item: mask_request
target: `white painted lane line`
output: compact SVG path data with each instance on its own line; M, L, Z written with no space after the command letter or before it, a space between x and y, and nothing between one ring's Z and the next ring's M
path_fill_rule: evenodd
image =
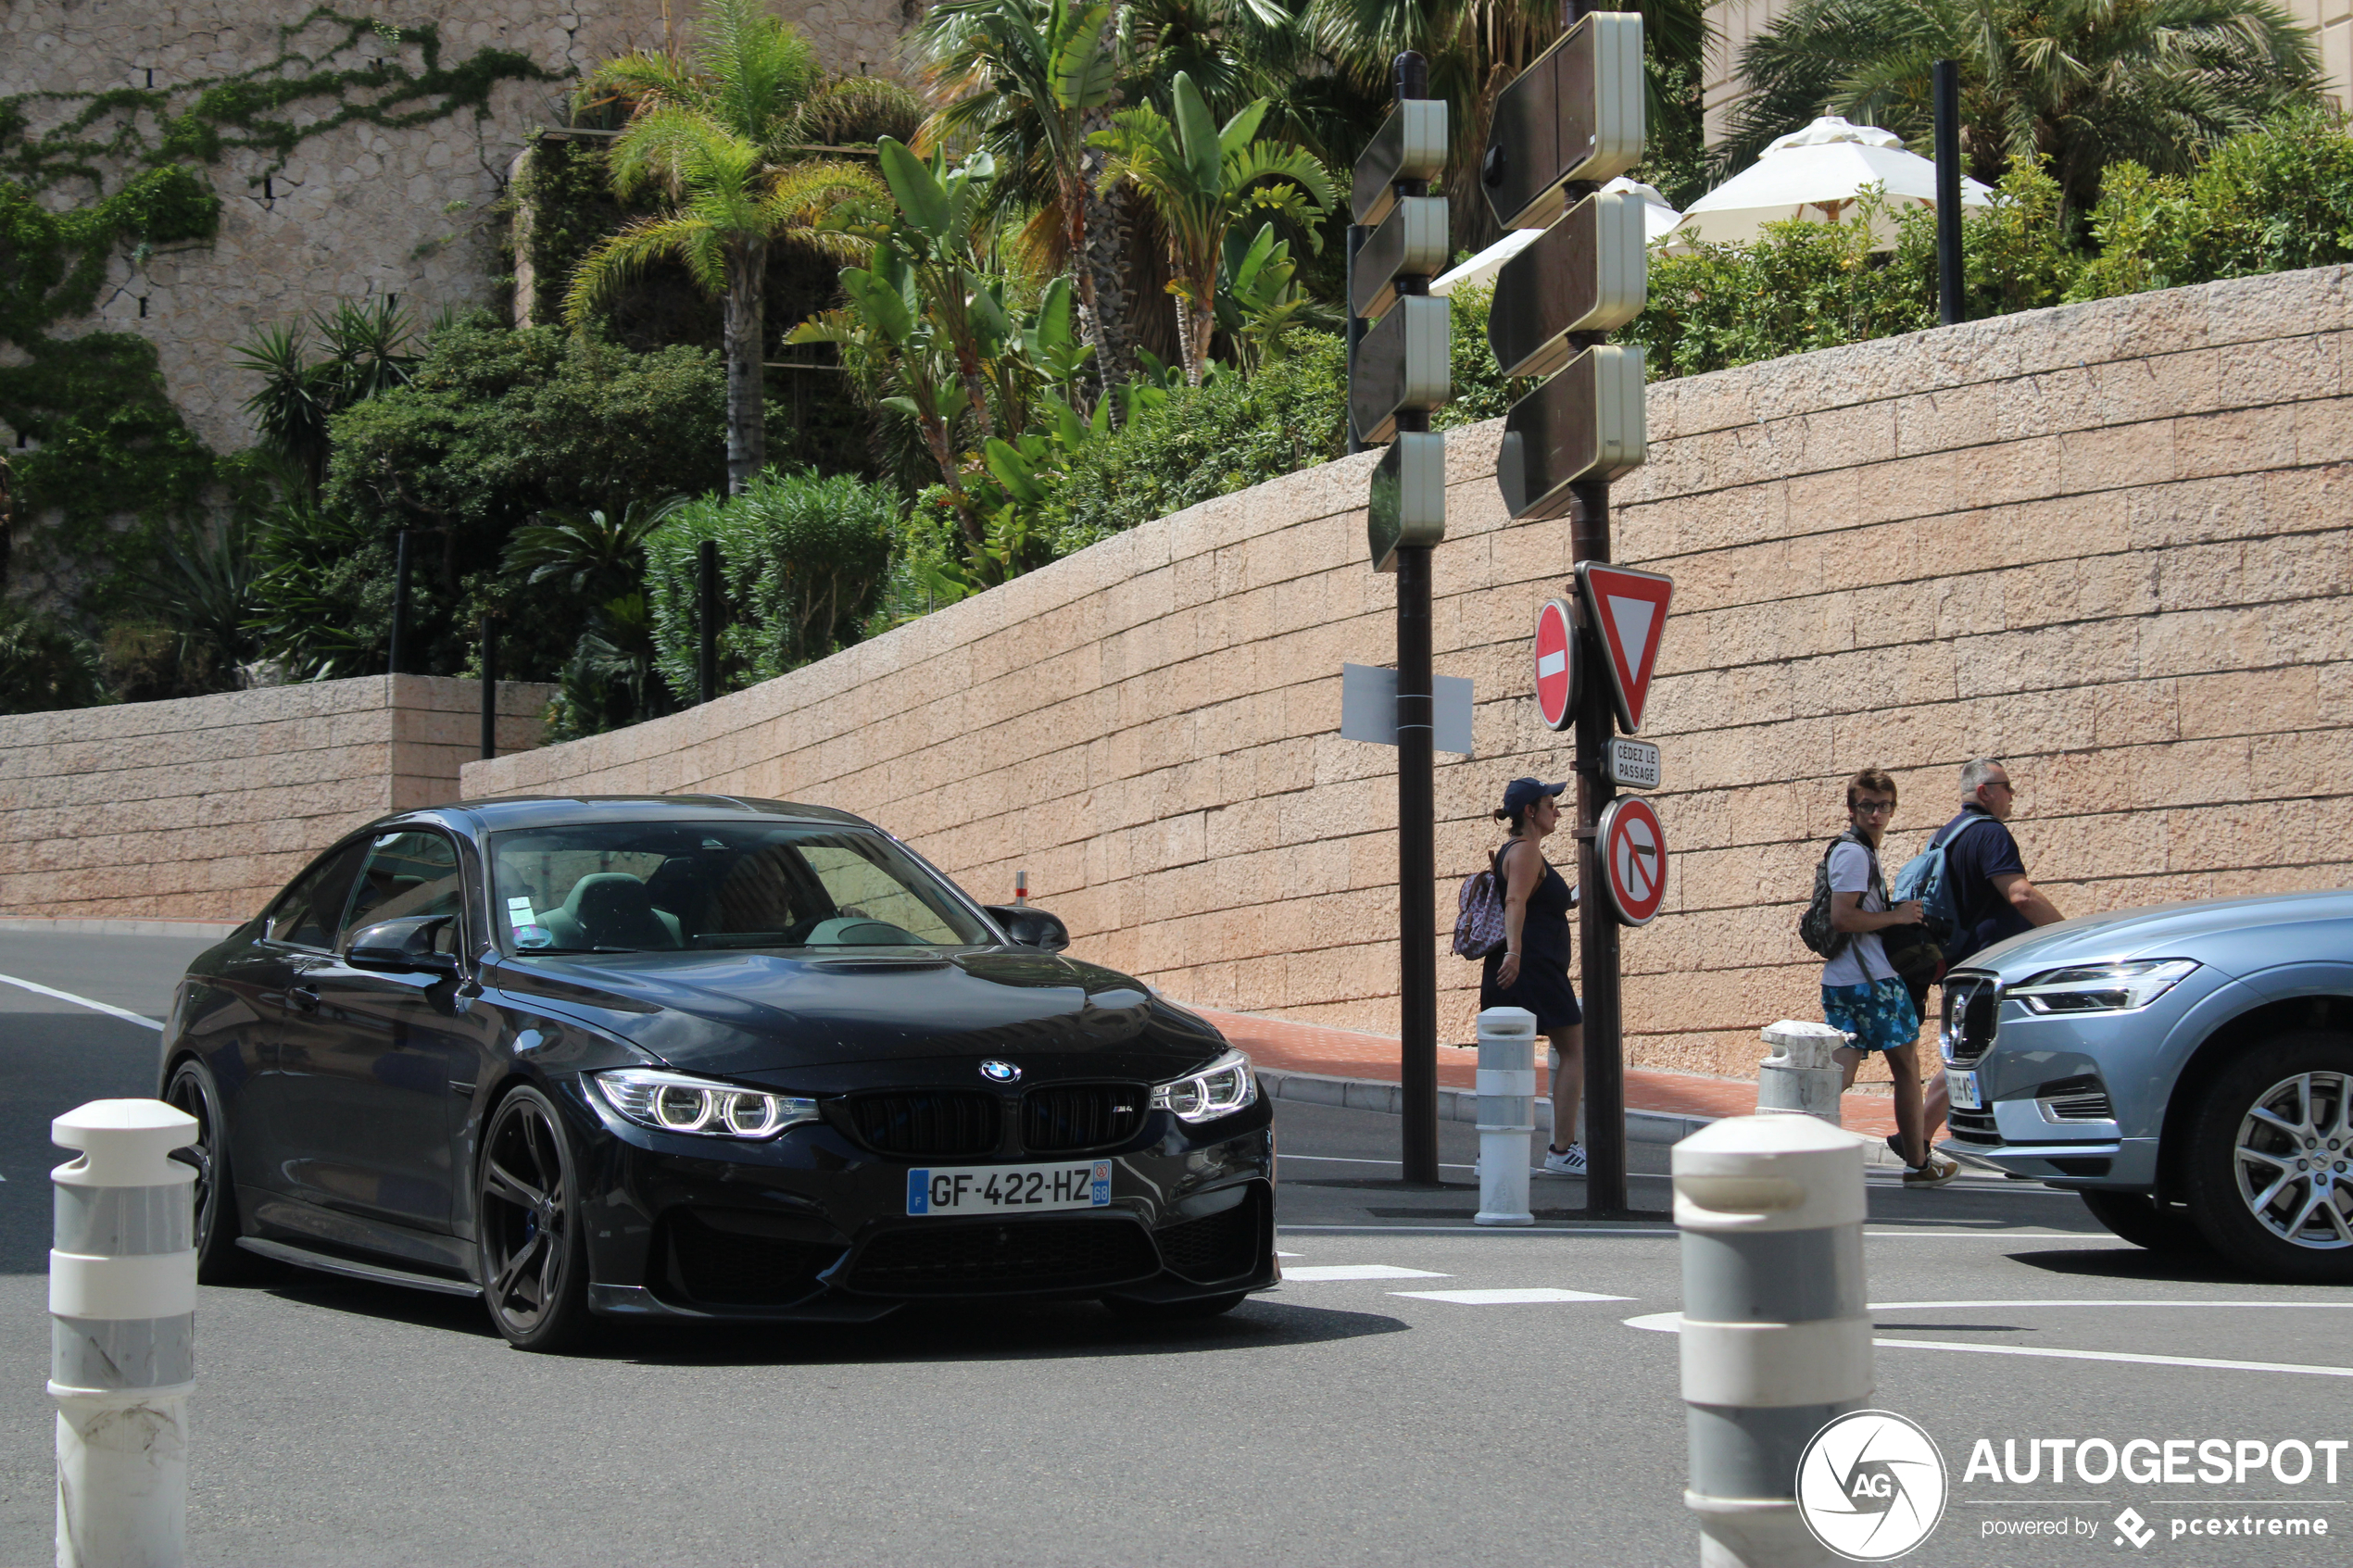
M2353 1310L2353 1300L2183 1300L2156 1298L2124 1299L2039 1299L1993 1298L1979 1300L1953 1300L1869 1303L1868 1310L1874 1311L1991 1308L2099 1308L2289 1309Z
M1470 1305L1622 1301L1631 1298L1547 1287L1474 1289L1444 1291L1395 1291L1388 1294L1408 1298Z
M55 999L80 1006L160 1032L165 1025L160 1022L132 1011L68 992L52 988L14 976L0 974L0 983L14 986Z
M2344 1367L2031 1347L2021 1347L1895 1338L1873 1338L1874 1347L1928 1349L1947 1351L2193 1368L2265 1372L2353 1378L2353 1367Z
M1279 1258L1293 1258L1303 1255L1300 1253L1288 1251L1283 1251L1278 1249L1275 1255Z
M1442 1273L1379 1264L1363 1265L1327 1265L1283 1270L1284 1283L1299 1281L1311 1282L1452 1277Z

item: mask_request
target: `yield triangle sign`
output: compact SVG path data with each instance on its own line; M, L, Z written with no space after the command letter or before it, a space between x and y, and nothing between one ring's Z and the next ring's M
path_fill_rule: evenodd
M1629 734L1641 731L1648 688L1655 671L1672 590L1670 576L1585 561L1575 569L1590 622L1601 645L1601 663L1608 672L1621 729Z

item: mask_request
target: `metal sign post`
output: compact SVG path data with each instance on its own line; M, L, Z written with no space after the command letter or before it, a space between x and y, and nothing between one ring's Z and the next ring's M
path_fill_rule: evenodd
M1603 333L1638 315L1646 298L1647 261L1639 239L1640 216L1600 195L1599 184L1634 166L1642 155L1645 109L1642 17L1566 0L1563 37L1500 94L1479 171L1498 223L1551 230L1499 275L1489 337L1508 374L1557 374L1511 410L1498 458L1498 483L1515 521L1570 516L1575 562L1609 560L1608 483L1643 462L1646 444L1641 350L1604 345ZM1628 1206L1619 967L1620 909L1603 891L1608 875L1595 841L1616 793L1610 759L1615 682L1585 678L1573 702L1585 1076L1588 1210L1622 1212ZM1608 660L1587 605L1574 607L1589 657ZM1648 861L1629 841L1628 866L1648 893Z
M1428 432L1428 412L1450 395L1450 306L1428 295L1428 279L1444 267L1449 226L1446 199L1428 195L1428 181L1443 173L1447 156L1447 104L1427 97L1427 64L1411 51L1395 59L1395 107L1353 169L1349 285L1351 343L1349 400L1352 451L1365 444L1396 441L1373 479L1366 517L1372 564L1397 576L1396 739L1398 760L1403 1176L1409 1183L1438 1181L1433 725L1431 657L1431 549L1443 536L1443 437ZM1363 332L1361 318L1378 311L1378 324Z

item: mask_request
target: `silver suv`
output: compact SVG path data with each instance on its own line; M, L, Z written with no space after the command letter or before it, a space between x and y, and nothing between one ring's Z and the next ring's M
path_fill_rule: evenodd
M2094 1214L2117 1236L2156 1250L2209 1246L2244 1267L2284 1280L2353 1282L2353 890L2166 905L2067 921L1992 946L1946 976L1941 1036L1951 1094L1952 1147L2006 1170L2080 1191Z

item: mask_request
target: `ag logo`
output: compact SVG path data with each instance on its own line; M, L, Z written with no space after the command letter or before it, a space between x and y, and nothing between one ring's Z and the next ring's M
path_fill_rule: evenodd
M1941 1453L1924 1430L1905 1417L1882 1411L1858 1411L1834 1419L1814 1436L1800 1460L1795 1486L1799 1513L1821 1545L1852 1562L1884 1562L1903 1555L1920 1544L1939 1523L1947 1499L1947 1479Z

